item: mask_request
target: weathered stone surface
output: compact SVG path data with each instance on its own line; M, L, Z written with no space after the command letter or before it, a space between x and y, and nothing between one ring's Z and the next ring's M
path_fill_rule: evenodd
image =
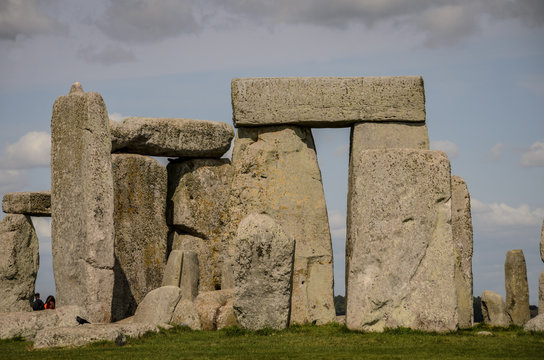
M456 260L455 279L458 303L458 308L459 326L463 328L473 327L473 285L472 266L473 244L473 233L470 201L470 197L466 183L460 176L452 176L452 230Z
M168 231L166 219L167 169L153 158L139 155L127 154L113 154L114 203L115 247L115 278L113 308L113 320L117 320L133 315L138 305L147 293L161 286L166 258Z
M0 223L0 295L0 313L8 312L31 311L31 303L34 297L35 283L39 265L39 258L38 239L33 225L29 216L18 214L9 214L4 217Z
M180 285L182 264L183 264L183 251L179 250L171 250L164 272L164 274L162 282L162 286L174 286L179 287Z
M250 214L240 222L235 240L234 275L235 279L234 298L234 307L237 320L241 327L253 330L265 328L281 329L286 328L289 324L290 300L291 296L293 261L295 249L295 241L287 236L280 225L269 216L260 214Z
M234 288L234 270L232 260L229 256L228 256L223 259L221 274L221 289L230 289Z
M178 325L184 325L189 327L194 330L201 330L201 325L199 316L195 305L191 300L186 300L182 298L178 303L175 309L171 320L171 324Z
M543 262L544 262L544 219L543 221L541 233L540 244L540 255Z
M445 153L436 151L404 149L382 149L351 152L348 194L348 218L346 254L347 292L347 304L346 323L348 328L373 331L382 331L386 328L406 327L428 331L445 331L457 329L458 323L454 272L455 263L451 224L451 200L450 165Z
M544 313L540 314L526 322L526 323L523 328L527 331L544 331Z
M62 326L77 326L76 315L86 319L88 315L84 309L78 306L63 306L53 310L49 310L29 312L17 312L0 314L0 339L7 339L19 336L23 337L28 340L33 340L39 330L51 327Z
M72 87L69 95L59 97L54 103L51 124L51 171L52 249L54 274L56 285L56 297L58 305L80 305L88 310L90 322L108 322L111 318L112 302L114 282L114 203L111 152L111 139L107 109L99 93L84 93L78 83Z
M346 126L359 121L425 121L425 101L423 79L418 76L405 77L354 77L350 78L328 77L300 78L258 78L232 79L231 92L233 111L234 126L250 126L292 124L316 127L337 127Z
M232 128L226 123L214 121L174 118L158 118L130 117L118 122L111 122L112 131L112 150L116 152L133 153L155 156L190 157L220 157L229 149L234 133Z
M33 192L22 192L8 193L4 195L2 203L2 209L4 213L23 214L33 216L51 216L51 193L48 189L47 191Z
M387 123L363 122L361 123L353 124L351 132L351 143L352 151L358 154L362 150L392 148L409 148L429 150L429 139L427 127L424 122L412 123Z
M237 326L238 324L237 320L233 306L233 299L229 299L225 305L219 308L217 316L216 324L217 330L228 327Z
M544 314L544 271L542 271L538 279L538 313L540 314Z
M168 324L171 320L176 306L181 298L181 290L179 287L171 286L165 286L156 289L147 294L139 305L133 319L133 323L146 323L159 325L160 324Z
M154 325L141 323L129 324L118 324L88 324L77 326L49 327L41 330L37 333L34 348L38 349L54 347L77 347L99 341L114 341L120 345L125 345L127 336L135 338L139 337L150 331L158 332L158 328Z
M320 170L317 161L313 138L310 129L296 126L273 126L275 127L239 128L233 152L233 178L229 201L229 205L231 220L229 224L228 237L232 241L242 218L251 213L266 213L281 225L287 235L296 241L290 324L311 322L326 323L334 321L335 315L333 300L333 269L332 246ZM229 246L230 256L234 253L234 243Z
M199 268L198 253L191 251L183 251L183 259L181 272L180 287L182 291L182 299L193 301L197 297L198 293L199 272Z
M496 326L500 326L504 327L509 326L510 322L506 313L505 303L501 295L491 291L486 290L482 293L481 300L481 307L483 319L483 322L489 325Z
M233 296L233 289L227 289L229 290L224 290L201 292L194 301L194 304L197 310L201 324L202 330L216 330L218 326L218 317L221 312L221 308L225 306Z
M182 234L178 232L173 233L172 249L174 250L191 251L197 253L199 264L199 291L214 291L220 282L215 271L214 263L215 265L216 263L212 257L217 255L212 253L212 248L209 243L208 240L186 234Z
M511 250L506 253L505 268L506 307L506 310L511 323L522 327L530 318L529 299L529 293L525 258L522 250Z

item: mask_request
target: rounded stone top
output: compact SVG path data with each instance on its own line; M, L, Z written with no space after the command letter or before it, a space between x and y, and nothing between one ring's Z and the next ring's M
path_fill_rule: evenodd
M69 95L76 94L83 94L84 92L80 82L75 82L71 87L69 94Z

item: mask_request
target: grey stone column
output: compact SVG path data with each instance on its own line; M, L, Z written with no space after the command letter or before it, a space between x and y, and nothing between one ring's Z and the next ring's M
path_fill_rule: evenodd
M114 281L114 226L113 222L114 204L111 153L111 139L108 114L102 98L99 93L84 93L79 83L74 83L68 96L61 96L54 103L51 124L51 165L52 187L51 193L52 229L52 250L57 300L58 306L71 305L79 305L87 309L90 322L109 322L111 318L112 301Z
M506 306L506 311L512 323L519 326L523 326L530 318L529 299L529 292L525 258L522 250L511 250L507 252L504 266L505 270Z

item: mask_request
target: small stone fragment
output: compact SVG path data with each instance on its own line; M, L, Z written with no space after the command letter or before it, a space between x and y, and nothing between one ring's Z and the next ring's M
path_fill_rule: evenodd
M218 325L218 317L220 313L220 309L228 303L233 297L233 289L223 290L205 292L201 292L194 301L195 306L199 315L202 330L216 330Z
M165 286L156 289L147 294L138 307L134 316L133 323L144 323L157 325L170 323L175 308L181 298L181 290L179 287L171 286Z
M480 331L476 332L476 335L481 336L493 336L493 333L492 333L488 331Z
M237 320L233 306L233 299L230 299L225 305L219 308L216 322L217 330L228 327L237 326L238 324Z
M144 155L159 156L203 158L219 158L229 149L234 135L233 129L227 123L212 121L176 118L156 118L130 117L118 122L112 122L112 152L135 153Z
M535 317L534 318L529 320L523 327L525 331L544 331L544 314L540 314Z
M8 312L31 311L31 304L34 297L35 283L39 265L39 249L38 239L33 225L30 216L18 214L9 214L4 217L0 223L0 313Z
M32 216L44 216L51 217L51 192L49 191L31 192L22 192L8 193L4 195L2 203L2 209L4 213L21 214Z
M511 250L506 253L505 270L506 306L506 311L510 319L511 323L522 327L530 318L529 299L529 293L525 258L522 250Z
M481 299L481 311L482 309L483 322L489 325L494 326L498 326L505 327L509 326L510 322L506 313L505 303L501 295L489 290L485 290L482 294Z
M282 227L268 215L250 214L240 222L235 240L236 246L234 261L235 286L234 291L234 307L237 320L241 327L252 330L256 330L264 328L283 329L287 327L289 323L290 306L292 283L292 274L295 246L294 240L286 235Z

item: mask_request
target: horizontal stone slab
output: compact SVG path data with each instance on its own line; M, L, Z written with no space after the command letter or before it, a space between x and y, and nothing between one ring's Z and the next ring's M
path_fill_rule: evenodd
M51 193L48 189L47 191L33 192L20 192L8 193L4 195L2 203L2 209L4 213L23 214L33 216L42 216L51 217Z
M112 147L112 152L131 153L154 156L189 157L196 157L217 158L222 156L230 147L234 134L232 127L223 122L177 118L156 118L130 117L118 122L111 121Z
M388 121L425 122L425 101L423 79L419 76L406 76L404 77L321 77L299 78L257 78L233 79L231 85L234 127L286 124L292 124L316 127L344 127L359 121Z

